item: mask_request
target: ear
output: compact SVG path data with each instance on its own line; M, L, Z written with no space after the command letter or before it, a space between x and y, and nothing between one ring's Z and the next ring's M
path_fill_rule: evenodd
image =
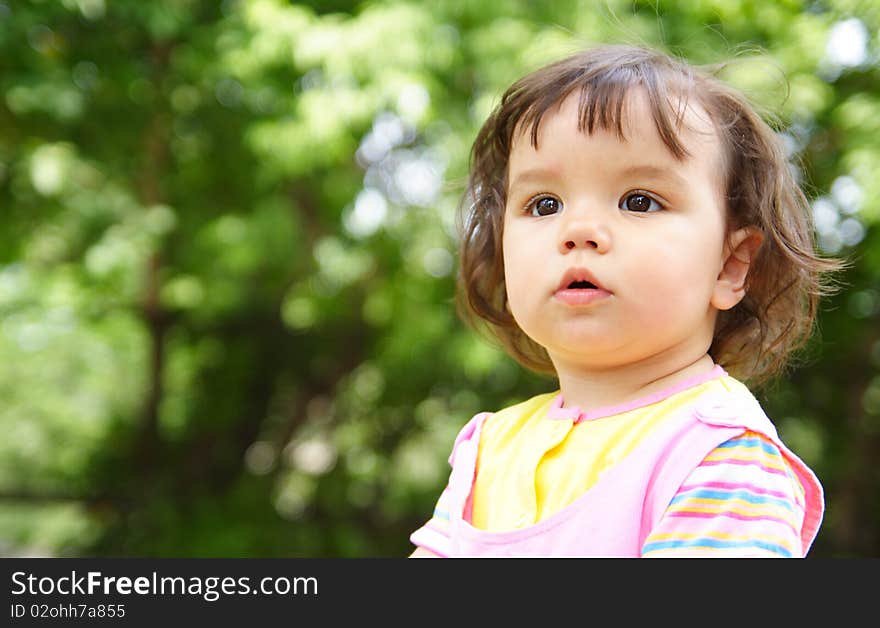
M710 304L718 310L729 310L739 303L745 295L745 282L748 271L763 241L763 235L760 230L752 226L748 226L733 232L725 242L723 249L722 268L716 279Z

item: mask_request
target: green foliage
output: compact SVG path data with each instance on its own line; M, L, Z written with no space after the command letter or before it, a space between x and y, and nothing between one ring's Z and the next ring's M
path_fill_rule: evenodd
M871 470L880 448L880 197L871 183L880 166L880 75L877 64L880 5L873 2L760 2L754 0L495 2L284 2L280 0L67 0L0 2L0 380L0 551L6 554L159 556L401 556L409 552L408 534L428 516L446 479L448 450L457 430L472 414L551 389L555 382L527 373L460 324L453 307L455 250L454 219L471 143L481 121L511 80L549 60L596 42L647 43L707 64L734 58L723 75L777 115L816 205L818 238L824 249L856 260L841 294L826 302L806 363L766 392L765 405L785 438L816 470L827 490L828 514L813 555L877 555L880 551L880 479Z

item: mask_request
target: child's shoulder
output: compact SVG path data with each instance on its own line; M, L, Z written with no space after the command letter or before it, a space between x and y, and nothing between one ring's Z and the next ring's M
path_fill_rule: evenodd
M703 423L720 427L741 427L747 430L766 433L778 439L776 431L771 419L766 414L759 400L745 384L731 376L725 375L717 380L717 384L699 398L696 408L695 416Z
M493 434L517 432L527 424L542 420L561 393L557 391L539 394L519 402L513 402L497 410L482 412L474 416L468 424L463 428L461 432L473 432L479 423L481 434L485 437Z
M484 434L499 426L509 429L517 429L534 418L545 416L547 411L559 395L559 390L554 392L539 394L523 401L513 403L495 411L485 411L477 413L460 429L455 441L455 447L465 440L471 440L475 434Z
M512 403L491 413L491 417L511 417L525 415L531 415L543 411L551 406L561 392L557 391L539 394L525 400L518 402Z
M497 426L503 425L509 428L523 425L531 421L545 417L548 411L557 399L561 392L557 391L539 394L522 401L512 403L492 412L487 412L485 421L486 425Z

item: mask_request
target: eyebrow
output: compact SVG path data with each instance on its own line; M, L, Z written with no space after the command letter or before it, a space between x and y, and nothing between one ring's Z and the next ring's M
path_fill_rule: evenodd
M687 181L673 169L652 165L633 165L622 170L620 174L624 176L640 176L666 180L674 184L681 186L685 186Z
M518 173L516 177L510 180L508 184L508 190L513 189L516 185L529 182L530 181L544 181L550 179L558 179L559 175L555 170L546 168L531 168Z
M645 177L664 180L679 186L685 186L687 181L673 169L649 164L635 164L627 167L617 172L617 176L628 177ZM516 185L533 181L542 181L550 179L556 179L560 176L555 170L544 168L530 168L519 173L508 183L508 190L513 189Z

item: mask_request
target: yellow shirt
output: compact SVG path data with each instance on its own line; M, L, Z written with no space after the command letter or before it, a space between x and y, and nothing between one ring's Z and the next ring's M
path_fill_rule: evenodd
M693 383L693 379L625 404L584 413L582 420L576 422L579 410L561 408L562 400L559 391L538 396L494 414L485 421L480 438L477 471L472 494L472 523L477 528L493 531L502 531L520 528L539 522L570 504L593 486L603 473L619 462L668 418L705 393L747 390L745 386L716 367Z

